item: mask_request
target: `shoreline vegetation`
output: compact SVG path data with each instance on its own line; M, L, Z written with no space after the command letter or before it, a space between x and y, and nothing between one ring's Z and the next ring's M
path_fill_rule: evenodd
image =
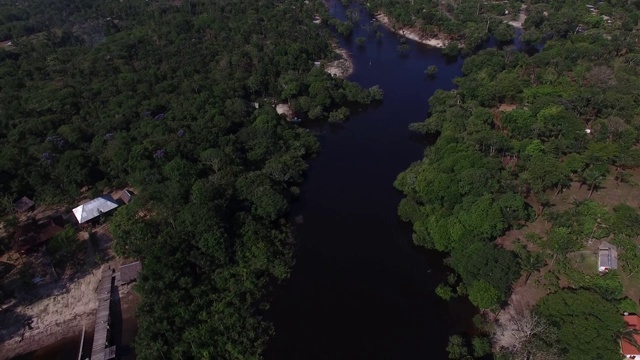
M375 19L392 32L407 38L426 45L441 49L446 48L452 41L447 38L447 34L442 33L435 36L427 36L419 28L407 26L398 27L397 23L385 13L383 11L379 11L374 15ZM505 22L515 28L522 29L524 23L527 17L526 12L526 5L522 5L516 20L505 20ZM458 41L458 47L463 49L464 45L462 41Z
M455 91L437 91L429 100L430 112L426 121L410 125L412 131L439 136L424 157L399 175L394 185L406 195L397 209L401 218L412 223L415 244L447 253L451 274L435 291L445 301L457 296L467 297L481 312L474 320L478 332L471 337L451 336L447 350L452 358L481 358L492 353L498 359L541 358L545 359L578 358L597 360L620 359L620 343L631 329L622 318L624 313L639 313L640 285L639 223L640 169L640 124L637 112L638 94L630 91L640 81L639 48L634 38L640 19L639 9L629 4L588 4L559 0L552 3L506 8L496 3L486 27L497 40L509 38L505 27L521 28L529 17L520 41L532 44L547 43L540 52L530 56L505 48L483 49L466 58ZM398 1L395 9L411 20L423 13L419 7ZM471 17L479 13L484 3L461 5L457 15ZM607 260L606 255L614 253L615 260Z
M427 36L419 29L412 27L397 27L396 22L383 12L379 11L375 14L375 18L388 29L395 33L423 44L442 49L449 45L450 41L444 37L444 33L437 36Z

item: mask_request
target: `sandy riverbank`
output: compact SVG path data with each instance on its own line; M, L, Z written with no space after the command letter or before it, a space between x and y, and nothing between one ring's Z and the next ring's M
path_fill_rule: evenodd
M2 335L0 339L0 360L10 359L15 356L31 352L70 337L80 337L84 325L88 332L92 332L95 324L95 314L98 302L96 289L100 281L101 269L99 268L91 273L69 285L67 289L28 305L6 310L0 315L0 324L2 324ZM135 316L135 309L140 298L131 288L131 284L119 287L123 318L130 318ZM14 319L32 319L31 329L26 328L23 322Z
M526 19L526 15L525 13L526 9L526 5L522 5L522 6L519 12L518 18L515 20L508 21L508 24L517 28L522 28L524 23Z
M325 71L333 76L341 78L345 78L349 76L353 73L354 69L354 65L349 53L347 51L336 44L333 44L333 50L341 56L341 59L327 63L324 69Z
M55 295L45 298L28 305L6 310L0 316L0 321L3 325L0 349L0 359L4 360L20 354L29 352L53 343L67 337L81 333L84 324L89 328L94 327L94 322L97 299L96 288L100 280L100 269L97 269L83 278L69 285L66 289L58 291ZM13 320L17 319L30 319L30 329L25 328L25 323Z
M432 37L426 36L423 32L416 28L405 27L401 28L397 28L394 22L387 15L382 12L380 12L375 15L376 19L390 30L396 33L418 42L431 46L438 48L443 48L450 44L448 40L441 36Z

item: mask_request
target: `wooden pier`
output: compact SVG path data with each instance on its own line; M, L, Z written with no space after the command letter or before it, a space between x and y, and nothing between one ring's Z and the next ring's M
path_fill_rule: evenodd
M98 303L94 333L94 337L91 356L90 360L106 360L115 358L116 349L109 341L110 313L110 308L113 289L112 282L114 275L114 269L108 268L103 270L102 275L98 289Z
M100 282L96 290L98 294L98 302L94 332L94 337L90 360L107 360L116 358L116 346L111 343L110 333L111 319L110 313L113 297L119 286L135 281L141 268L140 261L135 263L124 265L117 270L111 267L103 268Z

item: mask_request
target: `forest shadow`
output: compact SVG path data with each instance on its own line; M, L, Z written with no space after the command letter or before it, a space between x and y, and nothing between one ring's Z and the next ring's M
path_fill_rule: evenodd
M112 292L110 308L110 338L109 345L115 345L118 357L121 355L120 353L122 349L122 332L123 328L122 313L122 307L120 295L119 291L119 287L112 283ZM115 277L111 280L115 283Z
M2 328L0 331L0 344L5 342L17 336L21 337L21 342L27 330L32 329L31 325L33 321L32 317L16 311L17 307L15 303L14 304L0 311L0 324L2 324Z

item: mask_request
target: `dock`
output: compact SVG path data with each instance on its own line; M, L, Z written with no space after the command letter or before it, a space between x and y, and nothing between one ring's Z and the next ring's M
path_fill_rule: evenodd
M109 342L110 314L110 308L113 290L112 281L114 274L114 269L108 268L103 269L102 275L98 289L98 302L94 332L94 340L90 360L106 360L115 358L116 351L115 346L111 346Z
M136 281L138 273L141 269L141 262L135 262L130 264L124 265L117 269L109 267L103 268L100 281L96 290L98 295L98 303L96 312L93 344L90 360L104 360L115 359L117 350L115 344L112 343L111 330L112 323L111 310L115 296L117 300L118 291L118 287Z

